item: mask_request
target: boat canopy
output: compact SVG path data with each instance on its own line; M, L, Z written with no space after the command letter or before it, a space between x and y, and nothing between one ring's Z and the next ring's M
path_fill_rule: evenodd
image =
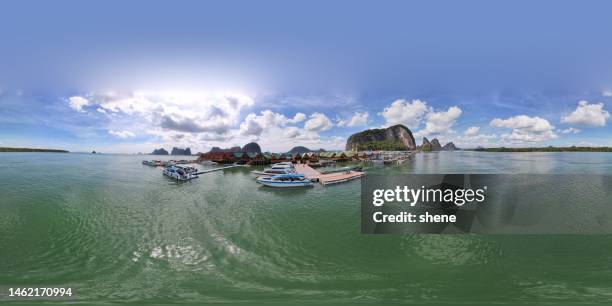
M273 176L273 178L301 178L305 177L304 174L286 173L288 174L278 174Z

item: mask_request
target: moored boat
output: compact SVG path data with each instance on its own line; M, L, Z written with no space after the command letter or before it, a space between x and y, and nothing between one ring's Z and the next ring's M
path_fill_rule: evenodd
M272 168L286 168L291 169L295 168L292 162L280 162L272 165Z
M198 177L199 176L194 173L198 171L197 170L196 168L192 167L176 165L166 167L163 171L163 174L179 181L187 181Z
M195 167L191 166L189 166L182 164L178 164L180 165L172 165L178 168L182 169L186 172L192 174L199 172L199 169Z
M267 168L262 171L253 170L251 173L256 175L271 176L281 174L293 174L297 172L294 169L290 168L277 167L273 167L271 168Z
M257 178L257 182L266 186L273 187L287 188L290 187L308 187L313 186L313 182L308 179L302 174L280 174L272 176L262 176Z
M169 166L173 164L169 161L153 160L143 160L142 163L143 165L154 166L152 167L163 166Z

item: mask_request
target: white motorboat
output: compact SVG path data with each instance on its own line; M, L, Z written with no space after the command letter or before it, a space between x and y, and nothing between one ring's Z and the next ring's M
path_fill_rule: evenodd
M164 168L163 173L163 174L179 181L186 181L199 177L195 173L197 170L193 172L187 172L189 171L185 168L191 168L195 169L194 167L182 166L178 165L175 165Z
M292 168L277 167L273 167L271 168L267 168L262 171L253 170L251 173L260 176L260 175L265 176L271 176L281 174L294 174L297 172Z
M171 163L167 161L155 160L143 160L142 163L143 165L154 166L154 167L161 166L169 166L170 164Z
M199 164L204 165L216 165L218 164L214 162L209 160L203 160L199 162Z
M287 188L288 187L309 187L313 186L313 182L308 179L302 174L279 174L272 176L262 176L257 178L257 182L266 186L273 187Z
M286 168L293 169L294 167L293 163L291 162L280 162L272 165L272 168Z
M186 172L190 174L197 173L199 170L196 168L192 166L180 165L175 165L175 167L183 169Z

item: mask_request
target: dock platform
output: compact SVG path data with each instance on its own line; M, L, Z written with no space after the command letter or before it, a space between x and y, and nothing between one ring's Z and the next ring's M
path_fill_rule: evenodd
M319 178L319 182L324 186L339 183L346 182L355 179L359 178L365 175L365 173L364 172L354 171L350 171L346 173L334 173L321 175Z
M322 173L305 164L294 164L297 173L302 174L307 178L313 181L318 181L324 186L348 181L359 178L365 175L365 173L359 171L339 172L326 174L322 174Z
M320 172L305 164L294 164L295 169L297 173L302 174L304 174L306 178L312 181L319 181L319 178L322 174Z

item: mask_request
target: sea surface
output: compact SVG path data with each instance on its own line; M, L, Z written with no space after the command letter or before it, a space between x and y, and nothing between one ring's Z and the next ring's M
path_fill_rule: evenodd
M29 302L98 304L103 303L166 304L191 303L274 303L280 305L295 303L319 305L329 303L457 303L475 305L530 303L556 305L573 303L612 304L612 235L361 235L360 230L360 181L354 181L332 186L293 190L279 190L259 186L249 172L255 168L237 168L204 174L192 182L177 183L162 175L161 169L142 165L141 160L150 156L38 153L0 153L0 304L26 300L6 297L9 287L71 287L73 297L37 299ZM612 174L612 153L521 153L441 152L419 154L402 166L368 168L369 173L473 173ZM198 166L205 170L215 166Z

